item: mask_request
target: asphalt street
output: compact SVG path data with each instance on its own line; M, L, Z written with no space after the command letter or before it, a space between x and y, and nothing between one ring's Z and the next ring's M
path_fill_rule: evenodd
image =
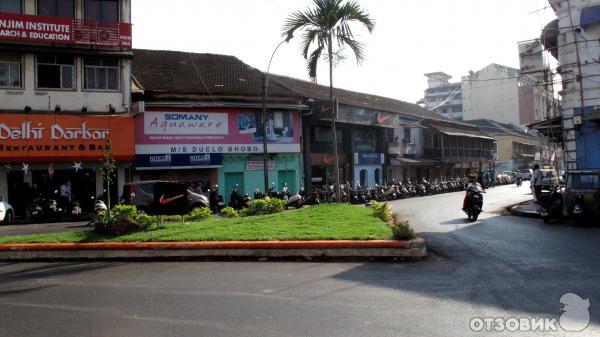
M545 225L541 220L501 215L505 206L532 198L525 187L503 186L491 190L485 195L484 212L479 221L470 224L460 209L464 193L455 193L397 201L392 205L400 217L407 219L420 235L426 238L433 251L426 260L391 263L273 262L165 262L129 263L119 262L5 263L0 265L0 336L332 336L532 336L592 336L600 334L600 229L562 225ZM566 333L556 322L557 331L531 333L527 332L478 332L470 330L469 323L475 317L558 318L561 314L560 296L569 291L590 300L591 324L581 333Z

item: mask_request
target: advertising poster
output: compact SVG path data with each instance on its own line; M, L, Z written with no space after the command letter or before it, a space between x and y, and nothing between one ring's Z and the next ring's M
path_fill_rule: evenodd
M185 154L208 153L262 153L263 149L262 114L258 112L230 111L198 111L194 112L186 111L148 111L137 116L135 121L136 129L136 154L140 155L151 154ZM269 113L266 136L268 144L268 151L274 153L300 153L300 123L298 114L287 111Z

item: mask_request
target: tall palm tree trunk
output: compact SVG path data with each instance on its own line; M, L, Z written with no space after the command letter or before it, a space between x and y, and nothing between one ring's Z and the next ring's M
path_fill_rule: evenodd
M330 31L328 38L328 49L329 67L330 89L330 98L332 106L332 115L331 119L332 129L333 146L334 152L334 165L335 185L336 183L335 190L337 201L341 201L340 181L339 172L339 162L337 142L336 118L337 112L337 108L335 102L333 90L333 76L332 43L332 34Z

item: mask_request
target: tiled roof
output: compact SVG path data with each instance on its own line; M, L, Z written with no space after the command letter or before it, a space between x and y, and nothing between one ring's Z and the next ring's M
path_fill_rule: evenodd
M426 109L418 105L390 98L336 88L334 88L334 95L338 100L339 103L363 108L383 111L407 115L420 119L429 119L442 121L455 124L459 127L464 124L438 114L432 111ZM297 79L279 75L270 75L270 81L276 81L281 83L293 91L307 98L318 100L325 100L329 99L329 87L312 82Z
M471 125L461 125L445 123L437 121L426 122L426 125L437 130L437 131L451 135L458 136L460 135L480 138L493 139L489 134L483 132L475 126Z
M204 95L217 98L221 96L262 97L262 79L263 73L259 70L251 67L234 56L193 53L173 51L134 49L133 74L136 81L144 92ZM294 93L277 83L269 83L269 97L295 97Z
M488 119L479 119L475 120L469 120L464 122L477 126L484 132L491 135L500 136L516 136L526 138L533 140L538 140L538 138L527 133L515 126L511 124L506 124L498 122Z

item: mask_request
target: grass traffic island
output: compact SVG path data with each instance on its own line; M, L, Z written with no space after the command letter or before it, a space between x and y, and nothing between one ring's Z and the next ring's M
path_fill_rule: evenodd
M189 222L176 221L172 222L165 222L160 228L154 227L117 236L96 233L92 230L75 232L65 232L46 234L18 236L0 237L0 244L45 243L79 243L102 242L186 242L209 241L302 241L325 240L385 240L392 239L393 235L390 226L379 218L374 216L373 209L342 204L326 204L280 213L244 217L224 218L210 218L205 220Z
M99 259L144 259L224 257L231 258L259 257L276 258L399 258L421 258L426 256L426 246L424 240L416 237L406 222L394 222L389 205L374 203L371 208L338 204L314 206L282 213L283 207L279 201L268 200L254 204L240 213L230 209L220 213L223 217L212 217L207 209L196 210L183 217L179 216L169 217L159 226L156 218L143 214L138 214L133 206L117 206L110 212L96 218L92 223L95 229L79 232L66 232L35 235L0 237L0 261Z

